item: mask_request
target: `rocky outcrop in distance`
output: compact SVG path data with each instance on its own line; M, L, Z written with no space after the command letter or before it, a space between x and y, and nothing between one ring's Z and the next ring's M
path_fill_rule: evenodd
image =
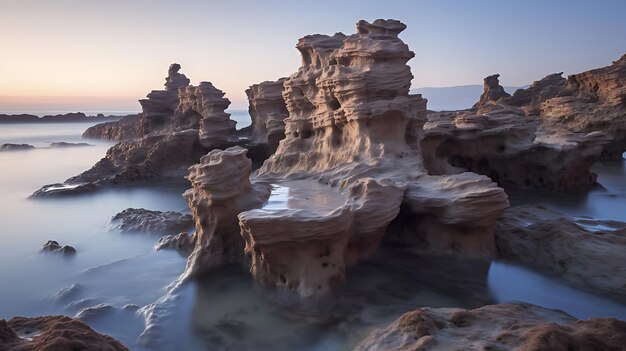
M0 319L0 349L7 351L89 350L116 351L129 351L126 347L114 338L96 332L83 322L63 316L48 316L44 317L15 317L9 320Z
M0 114L0 123L50 123L57 122L61 123L76 122L94 122L92 123L111 121L115 121L123 117L112 115L106 116L102 114L99 114L95 116L88 116L81 112L77 112L75 113L70 113L55 115L46 115L42 117L29 114L15 114L11 115L5 114Z
M76 254L77 252L75 248L71 246L67 245L65 245L61 246L58 242L53 240L48 240L43 246L41 250L41 252L46 253L55 253L60 254L64 256L72 256Z
M421 143L426 167L430 174L451 174L470 171L486 175L504 187L545 189L559 191L589 188L595 184L596 176L590 169L595 160L621 158L626 149L626 59L623 57L610 66L573 75L565 79L560 74L553 74L533 83L529 88L517 90L512 96L508 96L499 84L497 75L485 77L485 89L480 101L470 110L435 113L430 114L424 128L424 137Z
M0 147L0 151L18 151L35 149L36 148L32 145L28 144L19 144L5 143L7 144L2 144Z
M171 64L164 90L156 90L149 93L146 99L139 100L143 110L136 121L126 119L114 125L96 126L92 130L100 130L114 138L121 137L120 130L130 124L128 136L134 136L137 131L139 137L118 143L108 150L106 156L88 170L61 183L46 185L34 193L31 197L41 197L76 194L106 187L156 179L177 179L182 181L188 167L195 163L210 150L246 143L248 139L237 137L235 128L236 122L230 119L230 114L223 112L231 102L224 97L224 93L208 82L202 82L197 86L189 86L189 80L181 73L179 64Z
M605 221L586 218L572 218L538 205L526 205L509 208L495 225L495 234L498 256L503 259L524 265L548 274L559 277L581 288L603 293L621 300L626 301L626 242L626 223L615 221Z
M141 137L141 133L139 127L139 115L127 115L116 121L112 121L98 124L88 128L82 135L83 138L99 139L119 141L127 140Z
M324 295L344 281L346 268L376 251L391 225L400 234L394 240L413 245L424 254L490 259L494 253L493 224L508 205L506 194L488 178L471 173L430 177L424 168L419 142L426 116L426 99L409 93L412 76L407 61L415 55L397 36L407 26L396 20L377 20L372 23L359 21L356 34L312 35L301 38L296 46L302 57L302 64L298 71L282 81L283 97L288 113L284 120L285 134L274 153L249 178L250 166L242 149L214 150L190 171L193 188L185 193L196 221L197 244L190 257L185 276L191 276L226 263L240 261L249 262L252 275L261 283L291 290L305 296ZM269 107L279 113L282 107L277 97L262 110L257 99L262 85L250 90L251 108L261 110L260 115L270 116ZM287 207L278 209L263 204L271 201L270 186L288 189ZM275 90L278 83L265 83Z
M356 346L353 350L358 351L442 350L500 350L504 351L559 350L622 350L626 344L626 322L611 318L592 318L585 320L579 320L559 310L552 310L528 304L517 303L490 305L471 310L456 308L422 308L406 313L386 328L374 331Z

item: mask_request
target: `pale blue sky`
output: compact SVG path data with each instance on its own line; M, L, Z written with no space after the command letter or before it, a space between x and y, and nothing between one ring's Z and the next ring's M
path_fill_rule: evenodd
M244 89L251 84L292 74L301 62L294 46L298 38L313 33L333 34L339 30L350 35L359 19L394 18L402 21L409 27L400 36L417 55L410 62L414 76L413 87L480 84L485 75L500 72L502 84L516 86L527 84L550 73L563 71L569 74L609 64L626 52L626 0L590 1L555 0L513 1L478 0L332 1L250 1L60 0L50 1L0 0L0 104L48 96L97 102L117 108L137 106L136 101L151 90L161 88L168 64L177 61L194 84L206 79L227 93L235 108L246 108Z

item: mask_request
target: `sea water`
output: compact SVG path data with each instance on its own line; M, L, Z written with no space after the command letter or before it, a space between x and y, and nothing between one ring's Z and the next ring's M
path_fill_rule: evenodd
M110 227L111 216L129 207L190 212L181 195L187 184L156 183L61 198L27 199L30 194L45 184L60 182L89 168L102 157L113 143L89 140L89 147L48 148L51 142L86 142L79 137L89 125L84 123L0 125L0 143L25 143L35 145L35 150L0 152L0 318L61 314L73 316L82 308L95 307L83 320L98 331L115 337L134 350L220 350L224 349L243 350L334 350L348 347L372 329L390 322L405 312L423 306L472 308L487 304L508 301L524 301L563 310L577 317L610 316L626 319L626 306L597 295L573 288L556 278L545 276L524 268L502 262L486 264L452 260L419 258L399 248L384 248L370 259L348 270L346 284L328 297L304 301L285 292L261 287L254 283L245 267L234 265L217 270L178 290L153 336L138 342L145 320L136 310L167 295L169 286L184 270L186 258L173 251L154 251L157 235L122 233ZM511 192L512 204L539 203L571 215L626 221L626 168L623 161L603 162L595 166L602 188L587 193L563 195L527 192ZM74 246L78 253L72 257L39 253L47 239ZM269 206L281 209L290 205L289 187L275 186ZM240 127L250 121L244 113L239 113Z

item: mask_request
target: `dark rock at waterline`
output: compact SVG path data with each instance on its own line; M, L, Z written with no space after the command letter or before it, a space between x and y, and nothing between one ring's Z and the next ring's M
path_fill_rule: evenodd
M92 144L84 143L79 143L61 142L54 142L50 144L50 147L55 148L75 147L93 146Z
M112 115L106 116L102 114L99 114L95 116L88 116L81 112L77 112L75 113L70 113L54 115L47 115L40 118L39 116L28 114L14 114L10 115L6 114L0 114L0 123L41 123L60 122L64 123L71 122L97 122L114 121L119 119L122 117Z
M2 144L0 147L0 151L11 151L26 150L30 150L35 148L34 146L27 144L17 144L5 143L7 144Z
M100 304L88 307L80 309L73 318L84 321L101 317L113 311L114 307L110 305L106 304Z
M74 195L92 191L100 187L100 182L95 182L93 183L56 183L47 185L38 190L28 197L31 198L38 198L60 196Z
M77 350L124 351L129 351L126 347L114 338L96 332L83 322L65 316L27 317L15 317L9 320L0 320L0 350L7 351L54 351Z
M143 135L139 121L139 115L128 115L123 117L117 121L112 121L103 123L90 127L83 133L82 137L87 138L122 141L142 137Z
M64 288L60 290L56 293L56 299L61 301L69 299L76 295L80 289L80 284L76 283L75 282L72 286Z
M57 241L49 240L49 241L45 243L41 251L47 253L56 253L61 254L65 256L71 256L76 254L76 250L74 247L67 245L61 246Z
M140 208L128 208L117 214L111 220L112 226L115 228L125 232L146 232L163 234L179 232L193 227L194 223L191 215L172 211L157 211Z

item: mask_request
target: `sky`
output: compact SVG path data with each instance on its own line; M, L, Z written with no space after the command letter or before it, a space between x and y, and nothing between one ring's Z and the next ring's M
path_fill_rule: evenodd
M52 1L0 0L0 110L65 106L94 110L139 110L137 101L151 90L162 89L169 63L178 62L193 85L206 80L227 93L234 109L247 109L244 91L249 85L290 75L300 66L300 57L295 47L298 38L308 34L355 33L355 22L361 19L395 18L409 26L400 36L417 56L409 61L414 77L413 88L481 84L484 76L499 72L502 85L523 86L554 72L575 73L610 64L626 52L626 0L527 0L523 1L491 0L388 0L371 1L317 0L215 1L207 0L171 1L149 0L56 0Z

